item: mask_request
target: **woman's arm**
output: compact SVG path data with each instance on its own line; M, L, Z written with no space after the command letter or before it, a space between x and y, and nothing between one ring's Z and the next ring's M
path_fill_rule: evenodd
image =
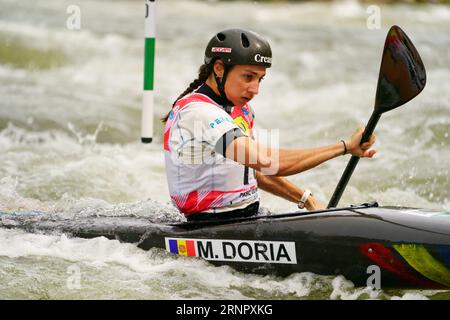
M256 178L258 182L258 188L297 204L298 204L302 196L304 191L299 188L285 178L276 176L269 176L265 175L258 171L256 171ZM310 210L319 210L325 208L320 203L316 201L315 197L311 195L305 204L306 209Z
M345 149L353 155L361 157L372 157L376 151L370 148L375 140L375 135L372 135L370 141L363 144L359 145L364 129L360 128L353 134L351 138L344 143L340 142L329 146L309 149L280 149L268 148L259 144L253 140L247 137L240 137L231 142L226 151L226 157L268 175L283 176L287 176L299 173L312 168L328 160L344 154Z

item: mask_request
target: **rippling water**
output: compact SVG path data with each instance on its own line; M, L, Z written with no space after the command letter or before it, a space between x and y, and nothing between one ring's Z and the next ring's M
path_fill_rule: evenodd
M398 24L406 31L420 52L427 70L428 80L426 90L410 103L383 116L376 131L378 153L374 159L361 161L340 204L360 203L376 199L381 205L402 205L450 210L449 180L450 84L450 7L442 5L381 5L381 30L368 30L366 6L350 1L331 3L275 4L251 2L159 1L157 11L156 94L155 143L148 145L139 144L143 54L143 1L77 1L81 10L81 30L66 29L67 8L73 1L49 0L26 2L0 0L0 211L42 211L64 215L140 215L169 220L181 219L170 202L164 172L161 125L157 119L167 112L172 102L194 78L202 59L204 46L214 31L235 26L253 29L266 36L273 46L274 63L262 85L260 95L253 101L259 128L280 129L281 145L285 147L313 147L332 143L350 135L355 127L366 122L372 110L380 59L386 32L391 24ZM63 235L37 235L15 230L0 230L0 298L65 299L81 298L196 299L343 299L436 298L449 293L433 291L373 291L366 288L354 288L342 277L325 277L307 273L295 274L285 279L243 274L226 267L214 267L203 261L172 256L158 249L145 252L131 245L99 238L90 240L69 238ZM343 157L291 178L293 182L311 189L326 204L348 160ZM294 211L296 206L262 192L262 204L273 212ZM68 282L74 269L81 271L81 285L72 289Z

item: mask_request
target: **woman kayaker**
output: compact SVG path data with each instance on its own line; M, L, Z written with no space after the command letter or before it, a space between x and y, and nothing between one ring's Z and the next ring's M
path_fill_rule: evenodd
M312 168L328 160L346 154L350 154L362 157L373 157L375 150L369 149L375 140L375 136L371 137L370 141L359 147L363 129L358 129L350 138L325 147L309 149L283 149L269 148L259 144L254 139L254 111L248 104L258 93L260 83L272 62L272 52L269 44L263 37L249 30L237 29L229 29L216 33L206 46L204 64L200 67L198 78L192 82L173 104L172 109L162 121L166 123L164 137L165 161L170 194L172 201L188 220L219 219L255 215L259 206L258 188L298 204L300 209L316 210L324 208L316 199L309 190L299 188L283 177L293 175Z

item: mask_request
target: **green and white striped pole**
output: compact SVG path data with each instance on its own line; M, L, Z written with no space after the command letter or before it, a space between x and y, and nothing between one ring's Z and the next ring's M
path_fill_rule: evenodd
M141 134L141 141L144 143L151 143L153 136L154 90L154 72L155 50L155 0L146 0L145 3L146 10L145 21L145 38L144 61L144 81L143 104L142 111Z

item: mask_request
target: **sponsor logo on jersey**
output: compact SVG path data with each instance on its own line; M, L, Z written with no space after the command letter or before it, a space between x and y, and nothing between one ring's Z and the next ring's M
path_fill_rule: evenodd
M257 193L258 189L257 188L253 188L253 189L243 192L242 191L239 195L240 198L250 197L249 196L256 194L254 193Z
M239 116L234 119L233 120L233 121L241 130L244 135L248 136L250 135L250 131L249 126L247 122L242 116Z
M212 128L212 130L215 126L225 122L231 122L231 119L227 117L219 117L221 118L217 118L212 122L210 124L210 128Z
M238 262L261 263L297 264L297 260L295 242L285 241L265 241L243 240L207 239L193 239L171 238L165 238L166 250L172 253L187 256L193 256L202 258L206 260L215 261L229 261Z

